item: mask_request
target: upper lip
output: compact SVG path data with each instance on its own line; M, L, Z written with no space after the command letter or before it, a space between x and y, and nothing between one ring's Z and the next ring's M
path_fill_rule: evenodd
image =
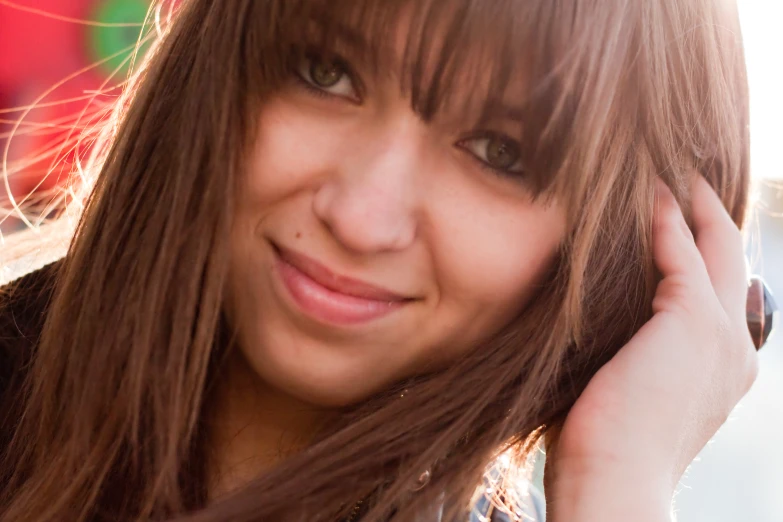
M274 247L281 259L329 290L351 296L371 300L391 302L409 300L410 298L393 292L378 286L345 276L336 273L317 261L303 254L285 248L273 242Z

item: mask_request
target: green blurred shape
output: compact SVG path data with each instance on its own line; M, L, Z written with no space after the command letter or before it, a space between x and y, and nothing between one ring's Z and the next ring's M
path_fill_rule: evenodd
M138 24L134 26L122 27L107 27L93 26L89 28L89 44L92 61L101 61L125 49L130 49L108 60L99 67L106 74L113 74L116 69L119 78L123 77L128 71L131 64L129 57L133 51L132 46L136 45L142 30L141 25L144 21L150 6L149 0L102 0L97 5L92 20L103 23L115 24L119 23ZM145 44L141 49L135 60L140 61L150 44Z

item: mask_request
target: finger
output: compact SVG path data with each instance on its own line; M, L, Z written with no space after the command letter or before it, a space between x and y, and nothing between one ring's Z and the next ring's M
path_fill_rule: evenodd
M681 210L673 194L661 179L656 178L656 204L653 223L653 251L655 263L664 278L671 277L677 277L681 280L690 284L708 284L704 263L694 241L693 235L688 227Z
M701 175L696 175L692 190L692 211L696 244L706 267L713 287L724 310L744 313L747 295L747 285L746 264L742 236L738 228L731 218L717 194Z

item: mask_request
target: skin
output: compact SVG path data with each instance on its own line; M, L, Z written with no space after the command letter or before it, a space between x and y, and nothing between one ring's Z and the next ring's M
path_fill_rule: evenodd
M340 81L320 96L299 77L266 104L259 117L261 130L243 178L232 241L233 262L227 311L239 335L240 349L229 363L214 418L214 497L242 485L263 469L307 442L308 434L336 407L357 401L399 379L450 362L482 338L496 332L522 308L540 281L565 233L565 215L558 205L533 200L523 177L486 170L486 141L468 141L486 130L513 135L514 122L498 118L477 130L470 109L448 110L434 122L422 123L391 74L379 79L352 62L364 88ZM567 522L669 521L672 493L684 470L724 421L755 378L758 362L744 319L746 283L741 235L705 179L693 176L694 235L689 230L672 194L659 182L654 229L654 260L663 277L656 294L653 319L598 373L573 408L547 462L548 520ZM335 272L377 285L412 298L405 306L380 319L351 327L330 325L304 314L287 298L276 276L274 242L314 258ZM298 72L312 70L307 62Z
M747 327L745 315L747 279L741 234L713 190L701 176L694 176L692 192L694 231L690 231L674 196L659 179L657 183L653 246L655 262L663 277L657 288L653 304L654 316L593 379L571 410L557 444L547 460L547 520L574 522L668 521L675 487L690 463L723 424L738 401L746 394L758 374L758 357Z
M239 338L239 349L228 366L218 401L213 432L216 476L212 490L218 493L233 489L285 454L300 446L333 408L359 401L400 379L446 364L504 326L521 310L541 281L566 233L565 212L555 201L534 200L523 165L516 161L501 168L489 148L499 144L486 136L487 132L511 136L519 133L519 122L504 114L478 125L466 93L457 93L456 102L433 121L424 123L400 88L397 72L376 77L345 49L338 50L350 64L350 75L339 69L337 83L317 82L329 64L316 57L305 59L293 74L289 85L266 102L259 116L259 133L241 183L232 239L232 264L226 309ZM278 272L275 245L309 256L336 273L376 285L410 299L387 316L360 324L336 326L307 314L293 301ZM504 102L512 106L514 100L506 95Z

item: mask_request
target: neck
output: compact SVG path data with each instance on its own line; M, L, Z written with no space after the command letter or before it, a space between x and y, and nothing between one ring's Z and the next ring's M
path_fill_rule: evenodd
M209 435L208 488L210 499L215 499L237 490L283 460L305 447L319 428L330 417L330 412L299 400L267 385L251 369L243 356L236 350L221 373L210 417Z

